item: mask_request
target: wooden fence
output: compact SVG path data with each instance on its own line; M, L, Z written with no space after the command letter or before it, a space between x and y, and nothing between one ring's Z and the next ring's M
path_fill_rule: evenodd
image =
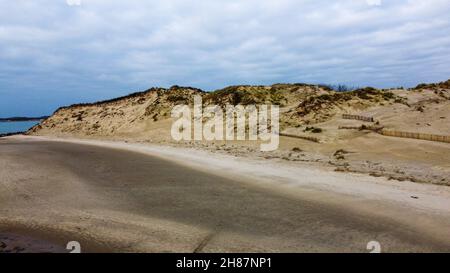
M366 125L362 125L360 126L339 126L338 129L341 130L369 130L377 132L383 129L385 127L381 126L376 126Z
M450 143L450 136L438 135L421 133L403 132L404 131L387 130L384 129L380 131L381 134L385 136L390 136L394 137L407 138L425 140L430 141L443 142Z
M318 138L309 136L299 135L290 134L280 133L280 136L295 138L306 140L318 143L320 143L320 140Z
M339 126L338 129L341 130L360 130L361 128L361 126Z
M343 114L343 119L348 119L359 120L369 122L374 122L374 118L373 117L369 117L357 115Z

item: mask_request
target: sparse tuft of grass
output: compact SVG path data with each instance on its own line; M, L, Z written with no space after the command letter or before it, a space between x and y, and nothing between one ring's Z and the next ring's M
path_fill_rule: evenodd
M322 133L323 131L323 129L322 128L310 127L305 127L307 128L303 131L305 132L318 133Z

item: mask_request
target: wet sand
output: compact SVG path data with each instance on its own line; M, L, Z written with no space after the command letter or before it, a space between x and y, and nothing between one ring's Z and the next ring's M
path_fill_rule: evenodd
M118 149L73 143L34 139L6 138L0 140L0 230L19 230L23 234L62 246L71 241L79 241L84 252L368 252L366 248L367 243L375 240L381 243L382 251L393 252L450 252L449 215L444 209L431 215L428 210L374 201L322 190L298 189L287 191L274 182L273 188L266 183L261 185L243 178L229 169L230 176L216 174L182 165L159 157ZM25 250L33 252L34 246L25 243ZM325 179L329 174L322 172Z
M69 251L65 249L65 247L52 242L47 241L33 237L21 235L13 233L0 233L0 253L68 253Z

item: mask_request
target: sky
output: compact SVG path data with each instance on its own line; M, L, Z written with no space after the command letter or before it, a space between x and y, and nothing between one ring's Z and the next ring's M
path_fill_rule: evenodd
M450 79L450 0L223 0L119 0L0 0L0 117L23 115L32 116L51 114L59 106L111 98L154 87L168 87L175 85L197 87L208 91L239 84L307 83L342 84L353 86L396 87L400 86L411 87L423 82L436 82Z

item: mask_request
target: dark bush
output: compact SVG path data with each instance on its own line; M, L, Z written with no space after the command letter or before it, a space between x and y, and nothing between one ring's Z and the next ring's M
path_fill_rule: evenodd
M382 94L384 99L387 100L393 99L395 96L392 92L383 92Z
M315 128L310 132L315 133L322 133L323 131L323 129L319 128Z
M171 102L175 103L182 102L187 103L187 98L182 95L172 94L174 95L169 95L167 98L168 101Z

